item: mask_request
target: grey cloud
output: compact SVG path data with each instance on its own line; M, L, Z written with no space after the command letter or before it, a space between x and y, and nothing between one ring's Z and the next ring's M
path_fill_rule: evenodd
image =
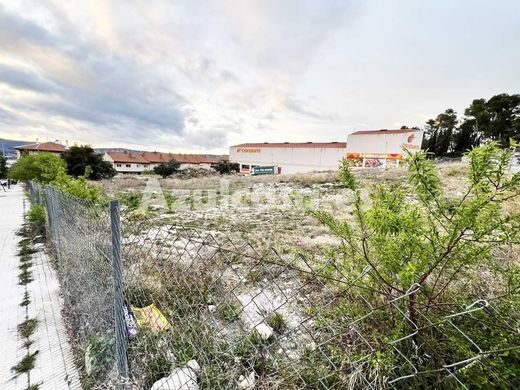
M208 149L213 149L222 147L222 145L228 145L227 130L223 129L223 130L216 129L206 130L202 129L190 134L186 134L186 139L190 145L197 147Z
M21 18L15 15L12 15L6 12L4 7L0 3L0 44L10 46L15 46L27 40L40 45L53 46L56 42L55 38L44 28L24 18Z
M7 123L12 123L12 122L15 118L10 112L0 107L0 122Z
M233 73L233 72L226 70L225 70L220 73L221 78L226 81L234 82L238 82L239 80L238 76Z
M30 70L16 68L4 64L0 64L0 83L4 83L14 88L30 90L44 93L48 93L56 90L56 85L50 81L42 77L36 73Z
M314 111L307 108L308 104L302 101L297 100L289 98L284 102L286 108L297 114L307 117L325 121L329 121L335 118L331 115Z
M45 69L45 64L39 64L44 70L39 73L4 65L0 66L0 81L16 88L27 89L54 95L52 99L42 99L26 102L27 109L110 127L120 124L126 125L120 134L106 134L117 139L123 139L127 136L139 138L143 132L155 132L182 135L184 130L184 115L183 108L187 101L179 94L164 85L168 83L151 70L134 63L134 59L116 55L104 46L83 39L78 35L74 35L66 21L64 23L68 34L55 36L33 22L13 15L8 15L0 6L0 51L6 48L1 39L10 39L14 36L25 43L36 45L46 44L54 51L68 58L76 67L74 71L77 81L65 79L61 75ZM18 53L11 48L7 54L19 56L30 63L26 49Z

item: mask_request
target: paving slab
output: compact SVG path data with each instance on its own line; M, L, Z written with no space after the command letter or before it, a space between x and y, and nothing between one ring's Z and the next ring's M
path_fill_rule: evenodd
M31 372L31 383L40 383L40 390L56 390L81 389L78 372L74 364L72 352L61 315L62 303L59 293L59 285L56 273L50 264L49 257L41 250L33 256L33 281L27 286L31 296L31 303L28 308L29 317L35 317L40 321L37 330L31 338L35 342L31 347L31 352L38 350L39 352L35 367ZM29 203L24 196L23 190L19 184L4 192L0 189L0 338L2 342L0 358L0 389L13 390L24 389L27 385L27 379L25 375L13 380L10 369L22 358L25 352L17 335L16 328L18 324L25 320L25 310L18 305L23 299L24 288L18 285L18 270L19 260L16 255L19 238L15 233L23 223L24 204L28 209Z

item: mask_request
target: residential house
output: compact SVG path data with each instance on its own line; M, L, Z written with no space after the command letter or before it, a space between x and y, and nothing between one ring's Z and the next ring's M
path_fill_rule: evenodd
M16 153L18 158L26 154L31 154L45 152L53 153L62 155L61 154L66 150L65 146L56 142L45 142L41 143L38 142L34 143L17 146L15 147Z
M132 152L126 151L110 151L104 153L103 160L111 162L115 170L119 173L135 173L139 174L146 170L150 170L150 162L143 157L141 153Z
M180 163L180 170L191 168L206 169L211 169L211 166L222 160L228 159L228 156L219 156L192 154L164 153L162 152L133 152L107 151L104 155L104 159L111 162L118 173L135 173L139 174L145 171L152 170L157 166L168 161L175 160Z

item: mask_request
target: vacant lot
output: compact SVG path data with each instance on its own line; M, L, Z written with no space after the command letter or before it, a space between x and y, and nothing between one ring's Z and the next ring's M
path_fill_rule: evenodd
M256 246L274 246L284 249L297 248L304 251L322 250L338 243L337 239L330 234L329 230L318 223L307 211L312 208L331 211L338 217L348 218L352 201L351 191L342 187L335 171L304 174L265 176L241 176L237 175L221 176L214 174L198 177L174 177L163 179L153 176L120 176L102 183L103 188L109 195L118 197L131 209L147 210L149 218L157 218L165 223L187 225L247 240ZM382 184L391 185L406 185L406 170L402 168L391 170L359 170L355 172L366 191L366 197L375 186ZM445 190L457 196L466 179L467 167L461 163L439 165ZM146 187L151 180L157 180L160 186Z
M513 245L474 245L472 235L452 255L462 266L450 269L450 274L435 273L429 282L407 276L411 263L423 267L417 259L425 259L432 264L451 249L450 236L443 223L458 224L449 214L466 198L468 166L460 164L438 165L443 196L435 201L447 215L432 212L433 204L420 205L421 193L409 184L407 169L353 171L361 192L346 188L348 180L340 181L336 172L260 177L209 174L161 179L155 176L121 176L101 184L108 195L122 200L124 295L134 311L149 310L153 303L165 317L161 331L141 326L138 336L129 343L129 362L137 388L147 388L170 373L172 365L178 368L195 359L202 368L197 381L202 389L256 388L260 389L339 388L385 388L394 379L408 388L438 381L443 388L457 388L461 381L480 383L494 363L509 368L518 356L500 358L491 364L483 358L517 347L516 316L511 299L519 253ZM332 235L336 226L312 211L326 211L341 221L352 219L355 230L361 208L371 220L374 238L363 248L366 238L358 228L349 245L347 234ZM507 214L519 210L518 202L503 201L499 206ZM469 367L455 376L441 369L446 364ZM509 383L512 377L497 376L493 383ZM430 233L429 227L435 225L437 216L440 234ZM494 335L507 329L504 338L497 339ZM491 225L487 214L482 229ZM391 191L375 191L382 184ZM370 258L378 250L375 264ZM399 219L393 219L393 212L399 213ZM419 360L434 355L436 359Z

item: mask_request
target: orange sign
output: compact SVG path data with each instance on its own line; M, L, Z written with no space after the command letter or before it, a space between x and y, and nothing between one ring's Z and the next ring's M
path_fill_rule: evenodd
M416 150L420 150L420 146L418 145L408 143L404 143L400 146L404 149Z
M366 158L377 158L396 159L402 159L402 154L392 153L388 154L376 153L347 153L347 156L346 154L347 159Z
M237 153L241 153L239 152L246 153L260 153L261 151L261 149L259 148L237 148Z

